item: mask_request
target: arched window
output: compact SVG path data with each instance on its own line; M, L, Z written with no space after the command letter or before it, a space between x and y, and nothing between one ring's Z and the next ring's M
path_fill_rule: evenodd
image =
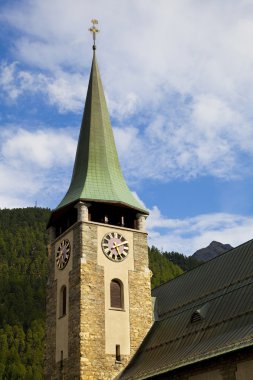
M124 308L123 289L123 285L121 281L117 279L113 279L110 284L110 293L111 307L114 308L122 309Z
M60 317L64 317L62 316L66 315L67 309L67 290L66 286L62 286L60 292Z

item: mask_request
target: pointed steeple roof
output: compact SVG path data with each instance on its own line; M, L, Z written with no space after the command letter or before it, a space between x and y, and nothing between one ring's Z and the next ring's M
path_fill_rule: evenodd
M148 213L134 196L127 186L120 167L109 115L95 53L95 48L93 58L85 106L77 149L74 167L70 186L66 194L56 209L64 207L79 200L121 204L140 211L146 214Z

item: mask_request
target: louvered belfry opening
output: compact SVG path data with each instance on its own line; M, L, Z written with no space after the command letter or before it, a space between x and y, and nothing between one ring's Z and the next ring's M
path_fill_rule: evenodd
M114 308L123 309L123 285L120 280L114 279L111 282L110 287L110 291L111 307Z

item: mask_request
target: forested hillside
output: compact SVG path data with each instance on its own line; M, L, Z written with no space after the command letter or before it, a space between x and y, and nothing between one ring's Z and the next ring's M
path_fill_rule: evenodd
M176 252L163 252L163 256L168 260L177 265L184 271L187 271L194 268L204 262L192 256L186 256L183 254Z
M149 249L149 267L153 274L151 281L152 288L172 279L177 276L184 272L183 271L178 265L173 263L166 258L158 249L153 246Z
M45 309L45 289L47 270L46 237L45 229L49 214L49 209L33 208L26 209L0 210L0 317L0 379L16 379L37 380L42 379L42 374Z
M50 213L50 209L33 208L5 210L0 210L0 311L0 380L42 380L42 374L44 342L45 308L45 290L47 275L46 226ZM157 248L153 247L149 250L150 269L153 273L152 282L152 288L182 273L182 269L163 256Z

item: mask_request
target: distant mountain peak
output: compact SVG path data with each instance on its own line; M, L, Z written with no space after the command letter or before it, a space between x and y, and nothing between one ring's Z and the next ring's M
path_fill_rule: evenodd
M191 256L198 260L205 261L207 261L233 248L230 244L225 244L215 241L213 241L206 247L198 250Z

